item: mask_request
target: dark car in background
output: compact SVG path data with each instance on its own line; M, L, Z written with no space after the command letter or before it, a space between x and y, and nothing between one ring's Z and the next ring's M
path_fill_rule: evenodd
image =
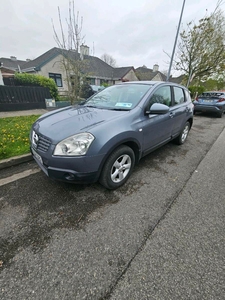
M205 92L198 96L193 103L194 105L194 114L198 112L207 113L214 113L219 117L221 118L223 115L225 111L225 92L223 91L207 91L209 92Z
M108 87L92 96L81 104L49 112L43 115L33 124L30 135L31 151L36 162L46 175L53 179L69 182L80 183L90 183L98 181L105 187L109 189L116 189L125 183L129 177L135 164L144 156L161 146L173 140L182 145L186 140L193 121L193 106L189 92L185 87L169 82L138 81L140 82L128 82Z
M84 99L86 99L93 95L94 94L104 89L105 88L104 86L92 85L88 84L90 83L84 82L81 87L80 93L80 97Z

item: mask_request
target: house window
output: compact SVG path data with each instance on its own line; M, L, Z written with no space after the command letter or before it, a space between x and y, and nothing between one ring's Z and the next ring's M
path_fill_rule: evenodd
M91 85L95 85L95 78L87 78L87 82Z
M57 86L58 87L62 87L63 86L62 83L62 78L61 74L51 73L49 73L49 78L53 79L55 82Z
M108 81L103 79L100 79L100 85L103 85L104 83L108 83Z

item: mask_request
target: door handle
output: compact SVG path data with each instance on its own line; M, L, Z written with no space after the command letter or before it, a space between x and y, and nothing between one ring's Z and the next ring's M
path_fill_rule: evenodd
M172 117L173 119L174 115L171 111L169 115L171 119Z

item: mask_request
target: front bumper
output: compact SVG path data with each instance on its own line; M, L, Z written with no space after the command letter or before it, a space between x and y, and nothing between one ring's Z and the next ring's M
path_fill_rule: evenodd
M102 155L91 157L82 157L84 156L76 157L55 157L53 156L49 157L43 156L40 152L38 153L31 147L30 149L34 159L43 172L50 178L56 180L67 182L76 183L92 183L97 182L100 174L100 167L104 156Z

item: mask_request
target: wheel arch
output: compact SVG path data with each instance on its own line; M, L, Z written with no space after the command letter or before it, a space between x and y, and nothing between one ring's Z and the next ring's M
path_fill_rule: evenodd
M134 140L125 140L116 144L112 147L110 149L105 156L101 163L99 170L99 175L101 174L102 170L103 167L109 157L113 152L114 151L118 148L124 145L128 146L129 147L134 151L135 159L135 165L137 165L140 159L141 155L140 156L141 150L141 148L138 142Z

